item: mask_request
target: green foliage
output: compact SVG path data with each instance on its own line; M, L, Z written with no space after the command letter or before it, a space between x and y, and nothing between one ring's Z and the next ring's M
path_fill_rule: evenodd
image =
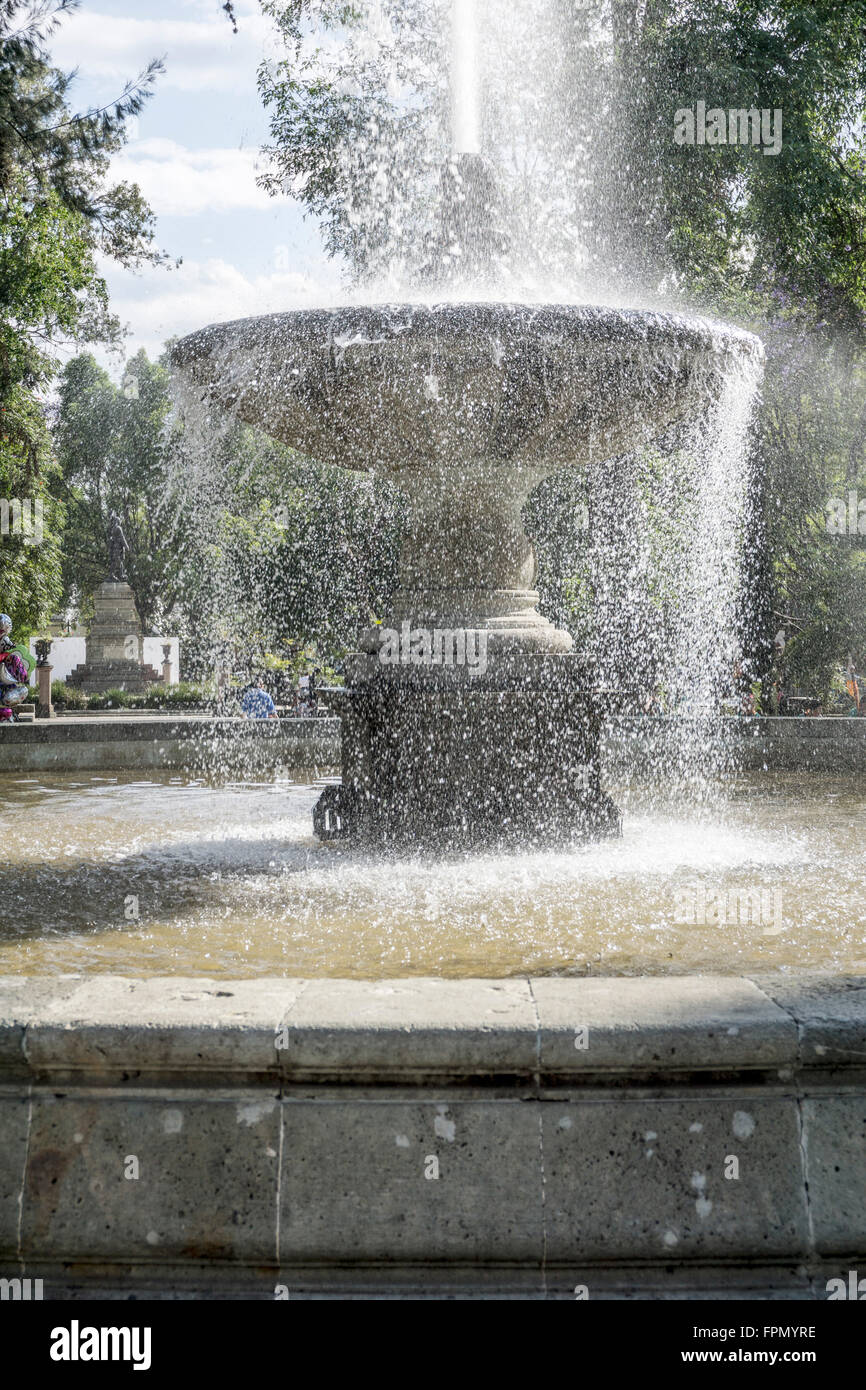
M41 543L26 545L19 537L0 537L0 596L21 634L42 624L56 607L61 597L60 539L65 519L64 505L55 490L56 470L45 420L44 395L55 366L53 350L62 339L117 341L121 328L109 311L107 291L97 263L101 255L128 265L161 259L151 246L152 217L136 186L107 184L108 159L123 143L126 121L140 109L159 66L155 63L106 110L76 113L66 104L72 77L52 68L46 47L54 27L76 6L68 0L52 5L21 0L0 0L0 498L42 504Z
M165 436L170 405L167 370L159 363L151 363L143 349L126 363L121 387L116 386L88 353L75 358L62 371L53 435L62 474L57 492L66 508L67 522L63 561L64 600L88 613L93 592L105 578L108 568L111 515L118 515L127 545L125 569L145 632L160 631L177 602L184 550L178 539L179 518L167 504L166 461L170 443Z
M299 666L307 649L315 665L334 663L353 647L359 629L384 609L394 585L401 521L398 497L387 484L338 468L314 463L251 429L234 425L221 441L215 466L211 460L204 478L194 466L175 468L188 490L187 497L174 500L187 519L176 622L189 671L211 675L218 654L239 676L273 656Z
M160 685L151 686L144 694L133 699L139 707L151 709L196 708L212 705L215 693L213 686L183 681L177 684L168 686Z
M75 113L68 103L74 74L64 74L52 66L47 51L52 33L67 15L78 7L78 0L59 0L55 5L33 0L0 0L0 197L22 198L26 206L38 209L43 200L55 197L66 210L77 217L93 252L99 252L125 265L160 259L151 243L153 218L135 185L108 185L107 179L110 157L124 144L128 119L139 114L162 64L154 60L108 107Z
M81 710L87 707L87 694L79 688L68 686L64 681L52 681L51 686L51 698L53 703L65 705L69 709Z
M117 689L89 695L87 699L87 708L94 710L103 710L111 708L138 709L178 709L207 707L213 703L214 695L213 686L182 682L173 686L151 685L143 694Z
M788 635L783 671L788 683L827 694L834 665L852 653L859 666L866 660L866 536L835 535L828 531L828 508L832 498L847 500L850 489L862 498L866 493L866 362L861 348L838 337L795 328L784 320L764 329L770 351L757 442L757 472L762 481L762 507L772 564L771 581L773 630L785 629Z
M113 708L152 710L163 709L199 709L212 707L214 699L214 689L212 685L183 682L168 686L160 684L151 686L144 693L134 693L119 689L89 694L76 687L71 687L61 681L53 681L52 686L52 701L56 704L63 704L69 710L105 710Z
M831 0L702 0L701 5L665 3L647 6L643 25L630 29L623 42L622 61L630 70L628 122L624 136L627 167L638 171L640 215L629 218L635 253L663 270L665 262L691 295L702 294L714 308L730 304L743 310L743 298L780 290L814 306L820 317L840 328L862 330L866 299L866 135L861 118L866 77L866 5L860 0L841 5ZM692 106L702 98L709 107L782 111L782 149L776 156L735 144L675 145L670 137L673 111Z
M120 688L115 688L102 693L92 695L88 697L88 708L97 710L115 708L131 708L137 696Z
M38 344L68 330L75 323L80 293L87 290L92 270L78 219L51 193L40 206L28 209L19 198L7 203L0 227L0 497L20 502L32 518L37 502L41 510L41 541L29 543L23 535L0 536L0 590L4 604L21 634L33 629L52 611L58 601L60 572L59 540L64 520L63 506L49 491L56 470L40 394L51 366Z
M275 195L292 188L319 223L328 253L345 257L355 280L398 268L381 260L383 251L393 256L401 242L409 250L421 242L430 211L442 198L441 169L448 151L448 108L446 84L441 80L448 59L441 47L443 0L386 0L387 21L397 39L387 64L354 41L361 10L345 0L263 0L263 9L282 37L286 57L261 64L258 88L269 114L272 145L259 183ZM432 130L441 136L443 160L433 163L426 157ZM325 35L325 42L318 46L308 42L311 25ZM395 100L394 89L406 85L408 100Z
M181 638L185 672L212 675L219 644L231 640L231 664L242 669L270 654L294 661L299 648L316 647L318 663L339 658L374 611L380 611L394 582L399 521L394 490L343 470L318 466L246 427L231 426L203 468L181 430L169 431L169 383L166 369L140 352L128 362L119 388L87 353L72 360L62 372L53 434L62 473L55 490L68 515L63 562L63 599L87 613L92 595L107 571L109 526L112 513L118 514L127 544L126 571L146 631L170 631Z

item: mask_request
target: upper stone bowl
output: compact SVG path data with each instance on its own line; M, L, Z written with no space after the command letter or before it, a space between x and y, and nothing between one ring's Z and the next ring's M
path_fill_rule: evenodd
M214 403L320 461L386 472L464 467L468 463L511 465L534 475L623 453L680 419L696 414L714 399L732 363L762 356L761 340L748 333L706 320L670 313L598 307L474 303L402 304L279 313L212 325L178 341L171 360Z

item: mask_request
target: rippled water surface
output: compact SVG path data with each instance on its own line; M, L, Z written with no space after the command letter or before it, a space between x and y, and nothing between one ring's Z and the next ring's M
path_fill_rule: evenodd
M803 776L752 776L723 787L711 810L668 805L646 793L619 797L625 811L623 839L564 852L392 858L321 844L311 834L311 809L320 788L309 783L216 784L170 774L1 777L3 850L0 866L0 974L70 972L238 977L271 974L382 977L406 975L503 976L525 973L741 972L768 969L866 971L866 793L862 780Z

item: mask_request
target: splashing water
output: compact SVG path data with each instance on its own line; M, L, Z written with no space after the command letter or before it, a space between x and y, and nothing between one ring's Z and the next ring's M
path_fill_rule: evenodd
M711 711L717 706L719 692L729 686L732 665L738 654L732 640L741 596L742 557L748 484L747 439L760 379L760 364L746 359L732 365L710 417L695 444L696 470L689 498L690 525L681 568L682 622L675 640L671 685L673 697L688 710Z
M330 217L346 257L350 300L362 302L521 304L641 303L650 327L659 298L650 267L632 265L618 173L618 104L627 97L628 77L611 7L603 0L565 7L556 0L431 0L358 0L352 22L321 43L314 25L303 43L306 79L344 97L345 126L332 148L337 190ZM717 371L698 419L693 408L650 449L636 438L633 452L609 459L594 439L584 462L592 524L586 539L585 577L594 608L588 642L601 681L646 703L655 691L680 718L676 761L659 772L700 798L708 793L710 775L729 765L722 729L705 724L729 695L738 654L749 425L761 369L758 352L736 350L719 327ZM186 420L186 441L174 485L195 514L214 564L214 612L243 613L245 597L219 546L224 509L219 442L234 412L280 434L278 401L296 388L291 374L313 377L315 357L288 360L276 315L269 342L267 320L260 320L255 343L242 324L212 353L211 386L203 392L184 371L177 374L178 413ZM378 341L324 327L332 360L309 390L327 399L336 374L363 348L375 357ZM633 395L652 397L691 352L689 319L661 358L631 382ZM357 454L374 436L358 419L346 434L339 464L376 466ZM612 346L597 391L622 390L622 370ZM381 418L394 408L384 379L361 411ZM244 414L242 400L275 403ZM428 396L442 385L429 366Z
M677 714L676 763L665 769L668 782L678 780L682 795L712 796L716 777L735 771L734 750L725 735L732 721L717 719L721 708L741 714L742 684L736 677L741 664L739 621L743 599L745 533L749 500L748 438L761 377L761 362L743 359L730 365L717 401L697 428L690 453L690 476L676 475L682 489L679 502L680 537L672 553L671 590L677 595L670 653L661 678L671 710Z
M310 834L310 810L317 789L283 780L225 783L182 776L0 777L0 792L10 813L0 883L6 909L0 926L0 973L164 975L173 973L230 979L274 974L390 978L410 975L464 977L533 974L742 973L759 970L861 972L866 968L866 862L859 850L865 797L856 777L751 776L727 789L726 802L693 816L673 802L652 808L637 795L627 815L623 839L564 853L386 857L321 845ZM125 909L133 896L139 917Z
M481 151L478 100L477 49L477 27L475 0L454 0L453 9L451 47L452 97L453 121L452 126L454 154L478 155Z
M617 17L609 0L586 0L569 6L558 0L357 0L351 24L334 30L315 4L292 69L303 72L310 89L335 97L322 117L317 98L310 101L310 124L322 119L335 191L324 214L328 239L348 257L349 287L368 301L447 297L651 307L661 303L659 270L636 255L633 225L641 221L640 164L624 144L623 113L631 99L628 34L616 31Z

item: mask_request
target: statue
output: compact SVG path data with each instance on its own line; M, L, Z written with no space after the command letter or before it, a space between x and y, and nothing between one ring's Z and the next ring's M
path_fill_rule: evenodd
M113 511L110 516L108 545L109 553L109 566L107 578L108 582L124 582L126 578L124 559L128 546L123 533L118 515Z

